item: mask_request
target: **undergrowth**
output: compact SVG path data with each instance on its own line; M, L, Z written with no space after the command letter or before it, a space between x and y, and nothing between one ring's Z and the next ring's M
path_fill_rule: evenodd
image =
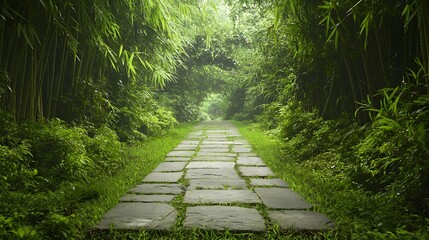
M70 126L59 120L54 119L44 122L29 122L18 125L13 124L9 115L0 117L2 124L0 139L0 185L1 189L0 200L0 239L64 239L85 238L85 232L95 224L107 210L115 205L120 197L125 194L127 190L140 181L160 162L164 160L165 155L175 147L186 135L190 131L192 124L184 124L176 129L166 132L164 136L148 138L145 142L137 143L131 146L119 142L116 133L105 126L96 128L87 126Z
M428 124L429 120L428 95L417 95L408 85L391 89L382 89L379 93L380 103L364 102L359 110L369 112L372 120L364 125L358 124L351 115L335 120L324 120L315 112L306 111L296 104L292 105L277 106L276 122L263 122L266 117L259 124L251 125L236 122L243 136L251 142L257 152L276 173L288 182L292 187L314 204L316 209L326 214L335 221L340 238L351 239L427 239L429 235L428 221L429 213L429 167L428 163L429 145ZM271 128L269 132L262 133L266 128Z

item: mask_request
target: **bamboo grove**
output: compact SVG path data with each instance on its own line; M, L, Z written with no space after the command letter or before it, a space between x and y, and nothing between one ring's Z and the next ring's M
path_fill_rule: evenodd
M113 176L128 166L128 149L144 142L151 136L162 135L179 123L219 118L251 121L275 140L270 143L278 149L275 162L288 171L276 175L291 177L303 194L319 203L318 208L339 224L337 229L325 236L341 239L427 239L429 206L429 0L103 0L0 0L0 176L0 208L5 210L0 217L0 237L36 239L58 239L66 235L84 237L85 225L74 214L79 202L98 201L100 193L87 187L89 183ZM84 196L69 196L66 192L76 193L75 186L79 187ZM94 216L86 216L86 221L94 221Z
M157 1L150 0L146 1L79 1L57 0L23 1L3 0L1 4L0 20L1 52L0 66L1 72L1 103L3 108L13 112L15 120L47 119L67 116L67 111L76 107L68 98L75 96L79 89L97 85L101 86L113 78L117 78L112 82L127 84L144 84L162 87L166 81L172 80L172 75L185 45L190 41L190 37L181 31L190 17L191 11L198 13L195 6L186 2L169 0ZM111 100L107 96L103 96L106 103ZM98 89L101 93L104 89Z
M263 95L277 96L280 100L282 94L276 92L271 83L276 82L281 85L282 80L292 75L297 77L293 81L297 90L296 95L297 99L304 102L308 109L317 108L321 115L327 118L335 118L345 111L353 114L361 102L376 95L381 88L395 87L404 82L417 83L419 92L428 94L428 22L428 1L322 1L309 0L299 1L253 1L261 7L273 6L274 17L266 44L262 47L266 53L266 78L254 86L264 90ZM359 118L364 122L369 118L363 114L359 114ZM241 1L248 4L250 1Z

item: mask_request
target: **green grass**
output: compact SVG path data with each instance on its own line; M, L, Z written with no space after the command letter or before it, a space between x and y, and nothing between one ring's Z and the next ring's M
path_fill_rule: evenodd
M114 176L99 179L86 187L87 189L91 189L99 193L100 197L96 200L82 205L75 214L78 219L82 219L82 230L88 229L98 223L104 213L117 204L120 197L126 194L129 189L136 185L161 162L165 160L165 155L173 149L178 144L183 140L192 129L194 124L181 124L180 126L163 136L151 138L147 141L127 149L125 153L128 162L124 168L120 170L120 172ZM92 236L90 231L86 237Z
M285 154L282 153L281 142L275 138L267 136L263 131L252 124L234 121L233 123L239 128L239 132L253 145L255 151L275 173L279 177L288 182L291 188L314 205L314 209L327 215L336 223L336 229L332 231L328 231L312 236L311 239L427 239L429 230L420 219L415 220L409 217L401 220L404 216L399 213L398 208L400 207L388 203L382 196L371 194L355 187L347 177L337 174L333 174L329 168L314 168L314 164L304 164L296 163L284 158ZM415 231L408 231L399 226L400 222L416 221L416 227ZM327 161L324 159L312 159L315 161Z

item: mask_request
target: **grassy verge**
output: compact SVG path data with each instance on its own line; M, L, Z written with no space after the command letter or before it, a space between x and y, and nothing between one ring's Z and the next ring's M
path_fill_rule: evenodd
M152 138L145 142L129 148L125 152L128 162L124 168L116 175L108 178L102 178L87 186L87 189L91 189L101 194L97 200L82 205L76 213L76 217L83 220L85 226L82 230L88 229L99 221L105 212L117 204L119 198L125 194L129 189L137 184L161 162L165 160L165 155L169 152L179 143L183 140L192 129L194 124L182 124L164 136ZM92 231L90 231L86 237L90 237Z
M415 232L409 232L388 222L389 218L393 221L400 218L398 211L398 206L387 204L382 196L372 195L355 187L347 177L336 174L331 174L330 169L319 168L315 168L310 164L303 164L295 163L285 158L281 148L281 142L274 138L266 135L258 128L254 125L248 123L238 122L234 122L240 132L253 146L255 151L278 176L288 182L292 189L311 202L316 210L327 215L336 223L337 227L335 231L330 231L312 237L319 239L424 239L428 236L427 228L422 227L419 222ZM405 220L408 221L413 221L412 217Z

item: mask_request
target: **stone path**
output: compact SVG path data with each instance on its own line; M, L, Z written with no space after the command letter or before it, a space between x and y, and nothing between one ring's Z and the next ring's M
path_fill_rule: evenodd
M201 122L189 136L167 155L165 160L143 179L142 183L131 189L128 194L122 197L118 205L105 214L96 228L109 229L113 227L121 229L134 229L143 228L161 230L168 230L179 224L186 228L212 229L251 232L265 231L267 224L277 224L283 229L288 229L317 231L334 228L332 221L322 214L312 210L312 205L303 199L295 192L288 188L288 184L276 176L252 150L251 146L238 132L232 124L222 121ZM179 213L171 204L174 199L187 208L181 213L185 219L177 224Z

